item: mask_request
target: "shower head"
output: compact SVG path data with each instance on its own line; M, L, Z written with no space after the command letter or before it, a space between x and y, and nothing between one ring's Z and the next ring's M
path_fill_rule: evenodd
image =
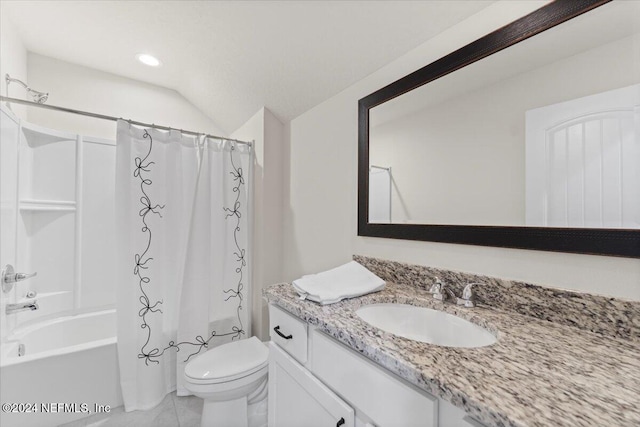
M48 97L48 93L46 93L34 90L27 88L27 92L30 94L33 99L33 101L39 104L43 104L47 101Z
M11 78L9 74L5 74L5 78L7 90L7 96L8 94L8 88L10 83L14 82L19 84L24 87L33 100L35 102L39 104L43 104L47 101L48 97L48 93L37 91L32 89L26 84L19 79Z

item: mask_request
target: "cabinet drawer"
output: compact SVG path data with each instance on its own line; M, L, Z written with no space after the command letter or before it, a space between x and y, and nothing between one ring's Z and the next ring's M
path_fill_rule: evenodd
M307 359L307 323L295 317L281 309L273 305L269 305L270 331L270 337L273 342L277 344L302 364L306 363Z
M311 355L311 371L326 384L357 409L368 416L377 427L391 427L395 426L412 427L434 427L438 425L438 402L437 398L419 390L389 373L357 353L315 329L312 336Z

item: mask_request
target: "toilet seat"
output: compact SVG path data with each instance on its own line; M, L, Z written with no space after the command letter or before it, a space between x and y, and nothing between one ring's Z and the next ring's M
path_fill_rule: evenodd
M201 426L211 427L248 426L263 426L267 423L265 411L264 416L256 418L249 415L249 407L264 406L268 388L268 347L255 337L221 345L195 357L186 364L184 372L184 387L187 391L204 400L201 421ZM250 419L258 422L249 423Z
M268 348L255 336L248 339L233 342L216 347L198 356L187 364L185 368L185 380L190 383L202 385L209 384L220 384L238 380L252 376L256 378L265 375L268 365Z

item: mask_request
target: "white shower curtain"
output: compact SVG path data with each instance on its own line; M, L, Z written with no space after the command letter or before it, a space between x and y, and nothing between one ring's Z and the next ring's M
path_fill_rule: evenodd
M196 355L220 344L250 336L248 317L249 310L249 207L248 186L251 180L251 147L233 142L185 135L178 131L166 132L151 128L139 128L121 120L118 124L116 155L116 191L118 243L117 276L118 355L125 410L147 409L159 404L167 393L177 389L179 395L188 394L182 386L183 366Z

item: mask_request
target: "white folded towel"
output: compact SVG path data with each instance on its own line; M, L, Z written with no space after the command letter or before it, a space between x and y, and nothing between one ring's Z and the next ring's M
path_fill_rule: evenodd
M306 275L292 282L293 286L300 295L302 299L307 299L318 302L323 305L334 303L346 298L350 298L359 296L378 291L384 288L386 282L377 276L360 264L352 260L351 262L327 271L316 274Z

